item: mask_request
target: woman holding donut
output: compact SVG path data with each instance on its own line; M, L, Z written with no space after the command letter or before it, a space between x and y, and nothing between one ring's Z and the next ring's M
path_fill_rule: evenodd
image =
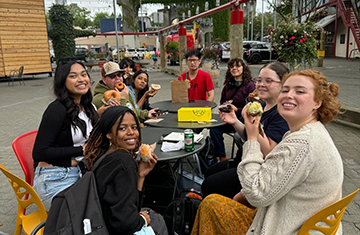
M261 116L253 116L243 112L248 137L243 147L243 159L237 168L237 173L243 188L233 200L216 194L206 197L199 206L194 226L191 234L219 234L218 231L231 231L226 234L245 234L249 235L266 234L298 234L299 229L308 218L321 209L337 201L342 198L343 166L341 157L334 143L324 125L332 121L335 116L340 112L340 104L336 99L339 94L339 86L334 83L328 83L324 75L317 71L311 70L293 71L284 77L280 94L277 100L278 111L288 124L290 129L283 137L280 143L267 155L263 154L258 136ZM243 205L245 201L258 208L253 223L248 213L251 209ZM340 226L336 234L341 235L343 231ZM326 223L319 226L328 227Z
M148 74L144 71L140 70L140 71L135 72L131 79L131 84L128 86L129 90L133 97L137 105L138 109L149 110L153 109L150 106L149 102L149 98L155 96L157 93L157 91L151 88L149 88L149 78Z
M262 105L264 111L261 117L262 126L265 134L258 136L260 145L264 155L268 154L281 140L285 133L289 128L286 122L277 111L277 106L276 102L281 90L281 82L283 77L289 70L283 63L276 61L263 66L260 70L258 77L255 79L256 87L259 93L259 97L263 100ZM202 185L202 192L204 196L214 193L217 193L232 198L240 191L241 185L238 179L236 171L236 167L241 160L241 154L234 159L223 161L213 165L206 170L205 175L205 179ZM239 120L233 107L230 113L219 112L222 120L231 125L244 140L246 140L246 131L244 123ZM243 111L247 109L246 105L242 110Z
M141 132L139 123L134 112L128 108L123 106L115 106L107 109L102 115L99 123L95 127L89 138L85 151L87 160L90 167L102 156L104 157L94 172L104 220L109 234L122 234L131 235L142 229L152 229L147 226L152 226L150 216L147 211L141 211L142 200L144 192L143 184L146 176L152 171L157 161L157 157L153 152L148 163L142 160L136 161L137 152L141 143Z
M98 116L96 109L92 103L92 98L90 78L83 64L75 61L70 61L64 64L60 63L56 70L53 87L56 98L47 108L44 113L39 127L33 150L33 158L35 162L39 162L35 170L35 175L33 187L40 197L46 209L49 210L52 199L55 195L73 184L80 178L81 174L78 165L84 154L83 149L93 127L98 122Z

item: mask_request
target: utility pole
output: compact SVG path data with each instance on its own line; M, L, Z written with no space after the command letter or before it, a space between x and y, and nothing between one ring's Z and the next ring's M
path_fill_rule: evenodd
M140 6L141 14L141 18L142 32L144 32L144 24L143 15L142 8L142 4L141 0L140 1Z
M118 36L117 21L116 6L116 0L113 0L114 14L114 22L115 26L116 40L117 57L118 63L120 60L120 55L118 41Z
M263 36L263 28L264 14L264 0L262 0L262 10L261 25L261 41L263 42L264 41Z

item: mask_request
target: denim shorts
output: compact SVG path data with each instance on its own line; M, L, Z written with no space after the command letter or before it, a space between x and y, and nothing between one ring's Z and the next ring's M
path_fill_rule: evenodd
M81 172L78 166L74 167L37 167L35 171L34 183L33 187L41 199L44 205L46 210L49 211L52 200L52 198L60 192L72 185L81 177Z

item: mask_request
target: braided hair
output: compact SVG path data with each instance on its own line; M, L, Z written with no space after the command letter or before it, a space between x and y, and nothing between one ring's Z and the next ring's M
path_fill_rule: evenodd
M124 150L128 152L135 158L136 154L141 143L141 134L140 125L138 120L134 112L130 109L124 106L116 106L108 108L101 117L100 121L95 125L91 133L86 146L85 151L85 158L87 161L90 168L91 168L96 160L107 152L110 146L110 140L105 136L110 132L112 128L115 124L118 119L119 121L115 130L119 130L121 124L125 114L130 113L134 118L136 122L138 133L139 131L139 137L134 150L130 151L126 149L120 148L118 150ZM118 132L116 132L116 139L118 135Z

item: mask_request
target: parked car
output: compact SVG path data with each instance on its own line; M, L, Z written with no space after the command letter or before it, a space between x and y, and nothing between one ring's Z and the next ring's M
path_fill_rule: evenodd
M254 64L259 63L263 61L275 60L278 58L278 54L274 51L271 48L271 44L266 42L262 42L255 41L244 44L244 52L243 56L245 60L249 62Z
M144 59L145 53L146 52L148 52L148 49L146 48L137 48L137 51L139 59Z
M217 43L213 43L210 47L211 50L216 49L214 50L218 50L219 58L222 60L229 60L230 58L230 42L219 42Z
M133 59L139 59L139 58L138 54L137 49L133 48L127 48L125 52L125 57L129 57Z
M75 50L75 58L79 60L82 60L86 62L88 61L88 57L90 53L90 50L86 48L80 47L76 47Z

